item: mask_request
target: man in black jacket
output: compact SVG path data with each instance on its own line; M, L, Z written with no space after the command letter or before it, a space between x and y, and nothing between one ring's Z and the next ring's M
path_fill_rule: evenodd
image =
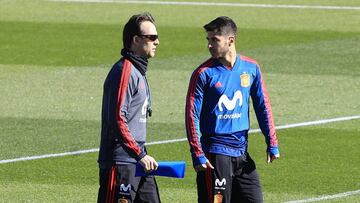
M121 52L122 58L114 64L105 81L102 106L102 118L101 139L99 157L98 161L100 170L99 174L100 180L100 184L98 198L98 202L104 202L108 203L119 202L160 202L158 188L154 176L139 177L135 177L136 162L139 162L147 173L157 169L158 165L154 158L148 155L145 148L147 118L151 115L151 103L149 87L146 78L146 74L148 59L155 55L156 48L159 44L158 36L153 17L148 13L143 13L132 16L126 24L123 31L123 43L124 47Z

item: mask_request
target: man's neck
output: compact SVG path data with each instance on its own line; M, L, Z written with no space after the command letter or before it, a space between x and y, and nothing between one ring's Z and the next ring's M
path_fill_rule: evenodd
M219 58L219 62L225 66L231 68L233 67L236 61L236 52L235 50L231 50L225 57Z

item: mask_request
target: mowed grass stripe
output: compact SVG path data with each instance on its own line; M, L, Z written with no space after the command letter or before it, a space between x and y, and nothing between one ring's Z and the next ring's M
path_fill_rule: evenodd
M100 142L100 121L71 120L53 119L16 118L4 117L0 117L0 137L2 141L0 144L0 160L14 158L18 157L37 156L41 158L49 157L49 155L43 155L45 154L49 154L78 151L84 149L88 149L98 147ZM162 140L167 140L185 136L183 135L183 124L168 123L150 123L148 129L148 141L151 142Z
M73 155L76 155L90 153L97 152L99 151L98 147L93 149L89 149L77 151L67 152L56 154L46 154L35 156L31 156L23 157L12 159L4 160L0 160L0 164L11 163L13 162L26 161L41 159L47 158L58 157ZM329 119L299 123L284 125L280 126L276 126L277 131L278 130L292 128L307 126L318 125L330 123L335 122L340 122L344 121L360 119L360 115L355 115L357 116L352 116L344 117ZM155 141L146 143L146 146L157 145L162 144L166 144L185 141L188 139L186 138L182 138L180 139L167 140ZM262 131L259 129L255 129L249 131L250 134L254 133L258 133Z
M119 55L122 44L121 25L112 25L90 24L58 23L9 22L0 22L2 29L0 36L0 54L2 55L1 64L20 64L35 65L58 66L98 66L111 63L116 60ZM261 29L245 29L239 29L238 37L240 50L245 50L258 49L276 46L296 44L305 44L315 42L351 39L359 36L359 32L346 32L296 31ZM180 57L192 55L207 54L205 34L201 28L172 27L166 26L159 26L158 31L160 35L160 45L158 48L156 58Z
M121 4L111 3L107 4L95 3L74 3L58 2L36 1L25 1L0 1L0 17L1 21L22 22L53 22L62 23L66 22L73 23L96 24L119 25L125 24L129 17L135 13L146 11L150 12L154 15L158 26L194 28L202 30L202 26L210 21L216 16L224 15L223 9L218 9L218 7L188 6L184 6L137 4ZM323 31L360 32L359 10L318 10L315 12L311 9L271 9L253 8L227 7L226 14L234 19L237 23L239 28L254 29L294 30ZM309 1L309 5L314 3ZM339 2L333 2L335 5Z
M142 1L134 0L130 1L122 0L49 0L47 1L62 2L73 2L96 3L111 3L134 4L149 4L158 5L187 6L210 6L233 7L237 7L260 8L272 8L295 9L309 9L332 10L360 10L360 7L352 6L329 6L323 5L319 6L311 5L286 5L268 4L264 4L230 3L207 2L193 2L187 1L189 2L169 1Z

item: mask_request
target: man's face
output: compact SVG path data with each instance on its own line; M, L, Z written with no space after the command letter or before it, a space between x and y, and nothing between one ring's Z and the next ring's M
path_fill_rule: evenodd
M140 24L141 33L142 34L135 37L137 37L136 42L136 49L139 55L144 56L142 57L150 58L154 56L156 51L156 47L158 46L160 42L159 41L157 32L156 28L154 24L148 21L145 21Z
M217 59L225 57L226 54L229 53L230 49L229 43L230 41L230 37L228 36L221 35L218 33L211 31L209 31L208 30L206 39L208 40L208 48L210 53L213 58Z

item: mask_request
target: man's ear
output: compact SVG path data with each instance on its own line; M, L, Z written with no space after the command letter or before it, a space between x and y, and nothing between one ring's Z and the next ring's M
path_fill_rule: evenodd
M138 44L140 40L140 37L136 35L134 37L133 35L132 42L134 44Z
M228 38L229 44L228 42L229 46L230 46L235 43L235 36L229 36Z

